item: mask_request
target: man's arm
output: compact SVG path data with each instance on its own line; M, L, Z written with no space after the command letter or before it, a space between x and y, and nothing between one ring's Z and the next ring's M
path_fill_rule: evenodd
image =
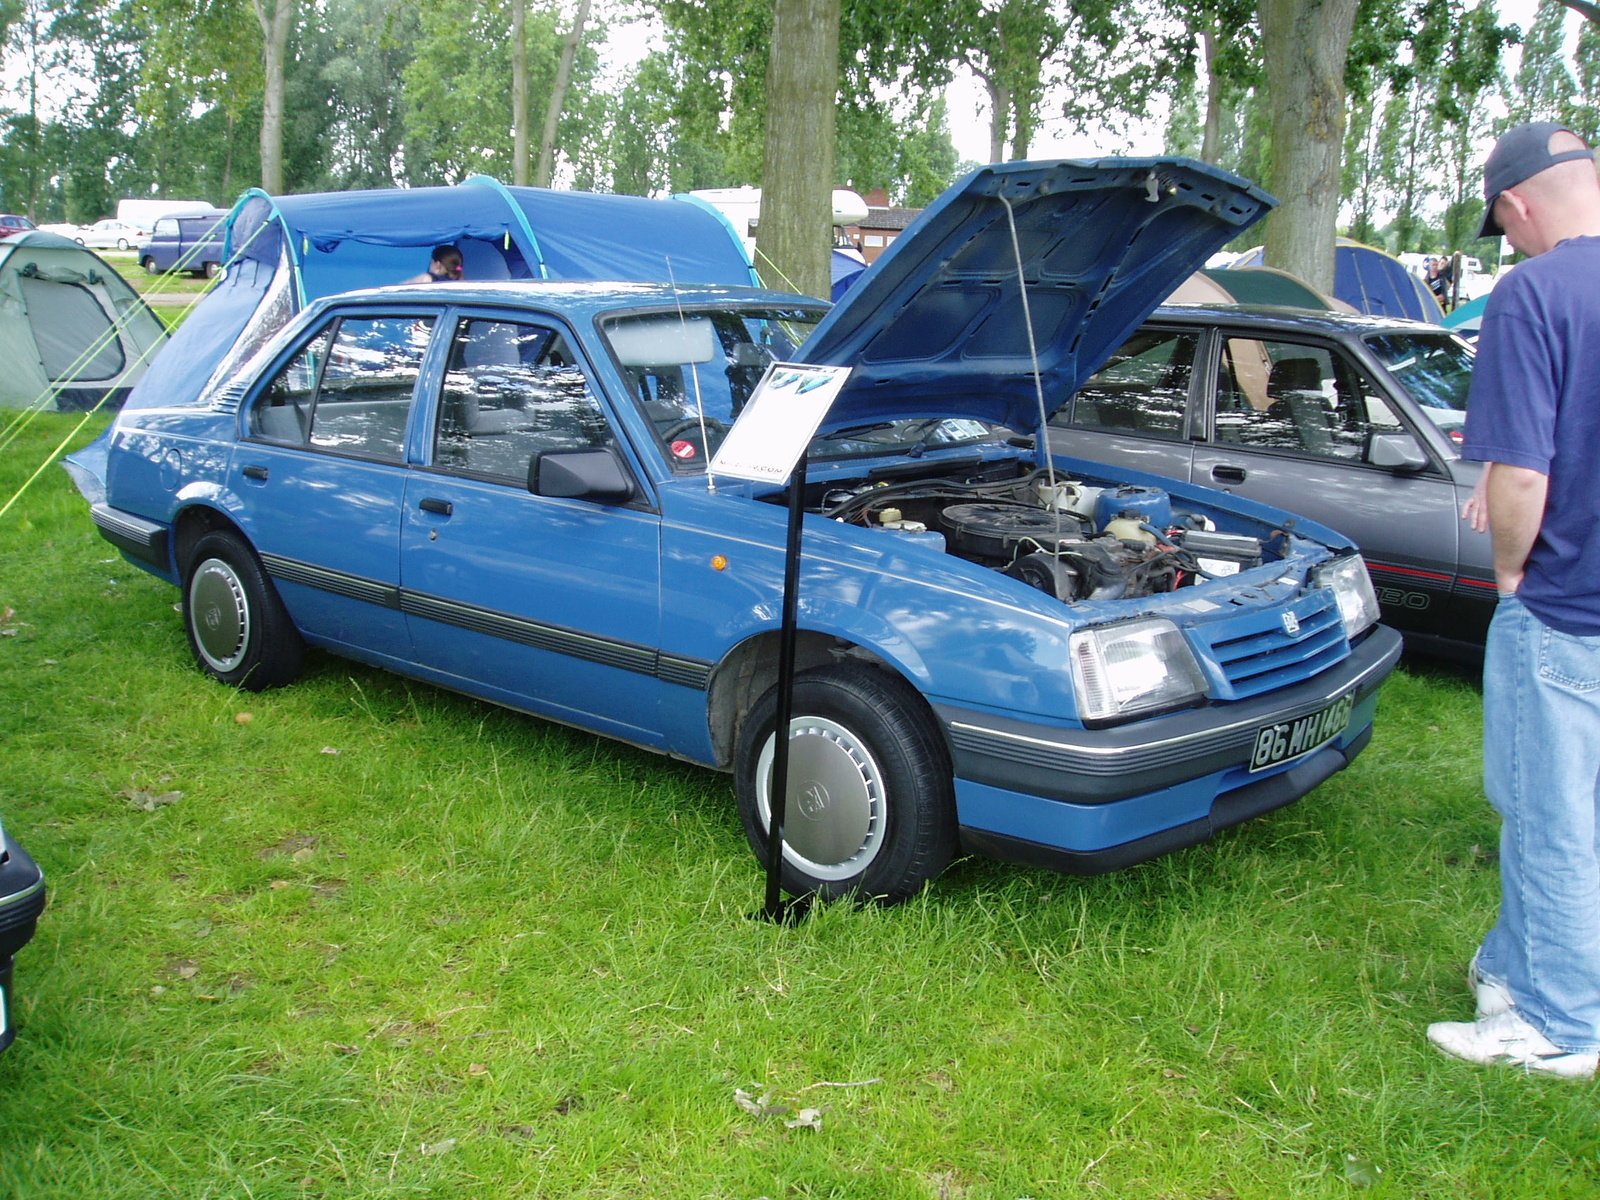
M1497 585L1501 595L1512 594L1520 587L1528 558L1542 523L1548 491L1548 476L1533 469L1491 462L1488 467L1488 505Z

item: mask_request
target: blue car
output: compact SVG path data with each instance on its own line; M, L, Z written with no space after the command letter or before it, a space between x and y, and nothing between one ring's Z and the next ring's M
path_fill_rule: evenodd
M291 683L309 645L733 774L743 826L758 857L765 854L787 504L785 487L707 476L707 462L774 361L852 367L809 452L783 879L791 893L906 899L963 851L1083 873L1114 869L1172 850L1297 799L1349 763L1369 741L1379 686L1399 655L1355 548L1331 529L1214 490L1046 454L1036 437L1050 413L1124 341L1172 286L1272 203L1241 179L1187 159L989 166L947 192L838 305L756 288L562 282L401 285L318 300L194 402L125 410L112 430L97 526L132 562L176 585L197 664L222 683L253 690Z

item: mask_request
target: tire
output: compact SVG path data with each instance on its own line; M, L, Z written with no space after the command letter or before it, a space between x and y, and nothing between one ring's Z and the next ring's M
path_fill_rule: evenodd
M305 646L277 593L250 547L234 533L216 530L201 537L195 545L185 577L182 609L191 648L201 669L223 683L251 692L287 685L298 675Z
M811 669L796 676L791 720L790 775L784 830L783 887L793 895L857 896L894 904L914 896L949 864L957 845L953 780L947 752L934 718L920 696L902 681L884 671L854 664ZM765 869L767 865L768 800L778 693L773 687L757 702L741 733L735 765L738 806L748 840Z
M141 264L147 274L154 275L159 273L157 268L156 261L152 256L146 255Z
M204 265L202 272L205 279L214 279L221 273L221 266L220 262L212 261L207 261Z
M116 249L120 251L127 251L130 247L129 242L123 238L118 238L116 245Z

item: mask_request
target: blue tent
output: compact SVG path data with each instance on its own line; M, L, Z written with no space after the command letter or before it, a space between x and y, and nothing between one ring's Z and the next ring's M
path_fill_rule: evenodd
M836 303L867 268L867 264L856 254L834 249L831 256L831 286L830 299Z
M1424 284L1397 259L1378 249L1341 236L1336 243L1334 296L1361 312L1372 315L1413 319L1438 324L1443 317L1443 310ZM1262 266L1265 252L1258 248L1240 257L1230 267Z
M234 206L227 223L228 268L225 279L190 316L129 398L128 408L183 403L234 370L312 299L359 288L400 282L427 270L432 247L450 242L462 249L467 279L615 280L743 285L758 283L740 240L717 210L690 197L665 200L506 186L479 175L456 187L372 190L273 197L254 188Z

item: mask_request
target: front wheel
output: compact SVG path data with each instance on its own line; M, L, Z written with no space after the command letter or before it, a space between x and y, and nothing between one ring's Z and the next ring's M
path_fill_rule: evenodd
M146 255L142 262L142 267L147 274L154 275L158 273L156 261L152 256Z
M796 677L790 728L790 762L784 828L782 884L792 894L833 898L852 894L896 904L915 895L949 863L957 844L953 783L948 756L931 712L911 687L886 672L865 666L843 665L805 671ZM742 730L735 767L738 804L746 834L758 858L766 866L777 693L773 687L759 700Z
M216 531L203 535L195 545L183 592L183 615L191 646L200 668L221 682L250 692L287 685L298 674L305 646L276 591L250 547L232 532Z

